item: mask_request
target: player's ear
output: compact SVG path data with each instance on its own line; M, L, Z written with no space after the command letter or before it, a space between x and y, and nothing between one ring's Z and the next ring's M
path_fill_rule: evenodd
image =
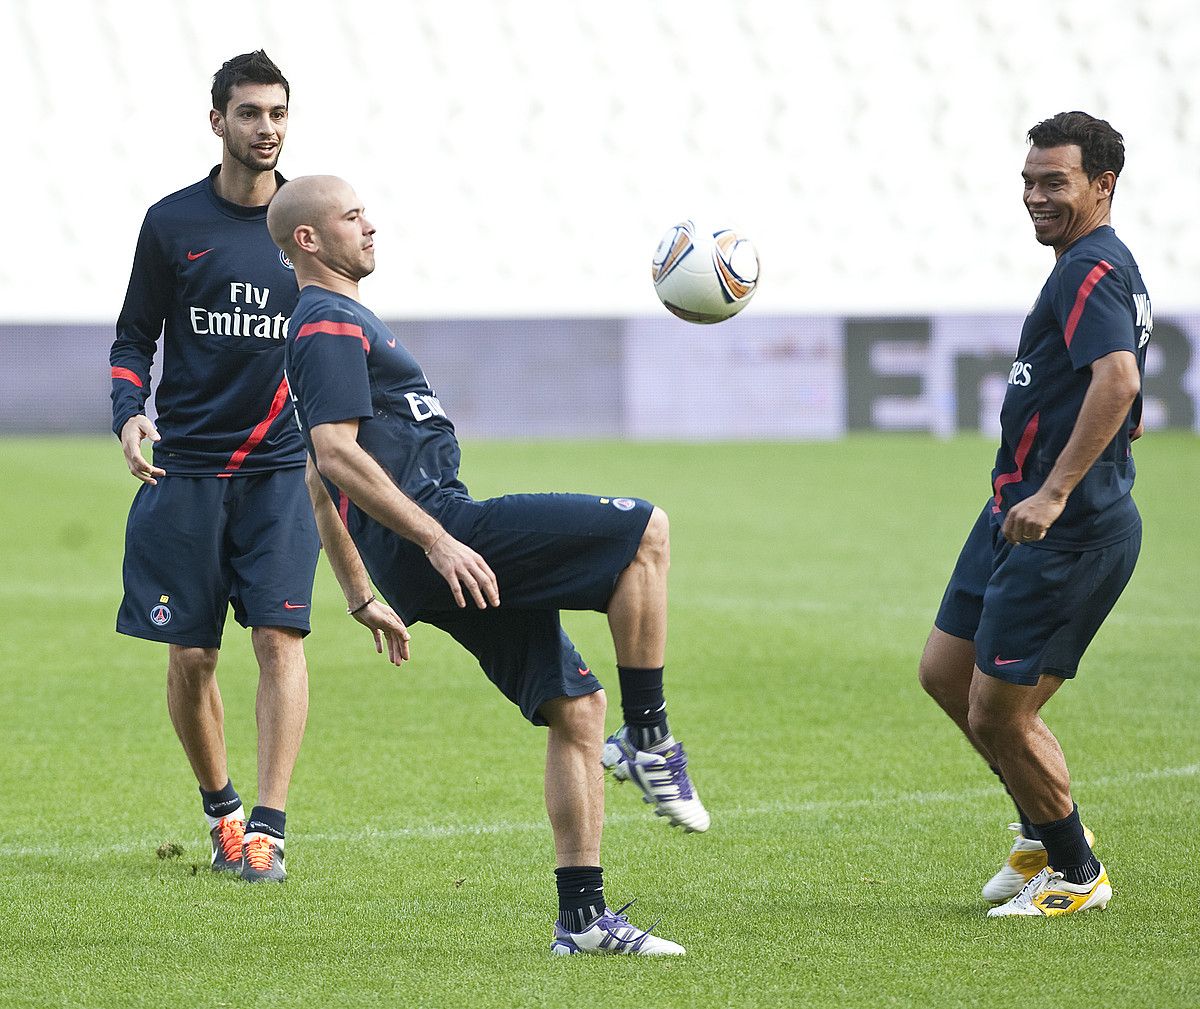
M319 250L319 246L316 229L309 225L299 225L294 229L292 237L298 249L309 254L313 254Z
M1116 181L1116 176L1114 172L1110 171L1104 171L1097 177L1096 182L1098 195L1102 198L1111 198L1115 189Z
M210 126L214 134L219 137L223 137L224 125L224 117L222 113L215 109L209 111Z

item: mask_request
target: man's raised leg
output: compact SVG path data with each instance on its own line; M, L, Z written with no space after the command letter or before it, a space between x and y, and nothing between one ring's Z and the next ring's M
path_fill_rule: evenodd
M606 742L603 762L619 780L634 780L641 789L646 802L654 804L656 813L688 831L705 831L711 822L687 774L687 755L672 735L668 723L663 688L663 671L667 633L667 579L670 563L669 523L666 513L655 506L633 559L620 575L608 607L608 618L616 652L624 725Z

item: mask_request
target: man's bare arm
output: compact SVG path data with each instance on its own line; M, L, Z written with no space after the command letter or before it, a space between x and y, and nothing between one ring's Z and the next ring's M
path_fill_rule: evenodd
M397 665L410 658L409 645L410 636L403 622L390 606L374 597L369 577L349 533L344 527L311 459L307 462L305 479L323 548L347 601L347 609L357 620L372 631L377 651L382 654L385 640L387 644L389 660Z
M321 474L345 492L354 503L374 519L422 548L433 566L447 582L458 605L464 607L469 593L477 607L498 606L500 601L497 582L494 574L480 555L450 535L438 522L398 488L381 466L357 444L358 420L316 425L311 432L316 458L316 465Z
M1034 494L1009 508L1003 529L1004 537L1013 544L1041 541L1063 511L1070 495L1128 419L1129 411L1142 386L1136 356L1121 349L1098 359L1091 364L1092 377L1072 433L1042 487Z

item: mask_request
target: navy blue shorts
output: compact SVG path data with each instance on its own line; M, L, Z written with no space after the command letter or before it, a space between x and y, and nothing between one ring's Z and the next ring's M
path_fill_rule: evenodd
M975 642L976 664L984 673L1015 684L1035 685L1043 672L1066 679L1075 677L1081 657L1119 598L1133 572L1141 546L1141 527L1122 541L1098 549L1082 551L1055 550L1033 545L1012 545L1003 538L989 503L976 521L961 552L934 623L947 634Z
M123 574L125 594L117 618L117 631L132 636L191 647L219 648L228 607L232 603L236 621L244 627L287 627L307 634L319 541L301 467L226 479L209 477L160 477L156 486L142 485L135 497L128 516Z
M535 724L546 724L538 709L549 699L591 693L602 687L561 627L559 610L606 610L618 578L635 556L654 506L644 500L569 494L519 494L482 501L464 501L443 523L484 558L497 577L502 605L497 609L458 608L440 575L411 615L411 622L422 621L444 629L475 656L489 678ZM372 564L372 577L388 601L405 598L406 565L390 565L386 571ZM432 571L424 557L419 563Z

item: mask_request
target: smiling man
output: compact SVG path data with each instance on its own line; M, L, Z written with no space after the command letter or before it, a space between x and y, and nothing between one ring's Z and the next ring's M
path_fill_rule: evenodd
M117 621L118 632L168 644L167 696L170 716L198 781L212 841L212 869L238 873L247 881L283 880L284 806L307 715L307 675L302 640L306 634L319 540L304 485L305 454L284 375L284 336L299 294L290 262L275 247L266 228L267 206L284 180L275 170L287 129L290 87L278 68L261 50L228 60L213 78L210 128L223 145L221 162L205 179L160 201L148 210L138 241L129 285L110 356L114 431L119 436L130 473L141 482L127 521L123 599ZM222 702L214 672L229 604L238 622L249 629L260 671L258 695L258 802L248 819L227 771ZM157 390L157 424L145 415L159 334L163 337L163 374ZM153 464L144 459L141 444L154 442Z
M1141 382L1152 325L1151 304L1136 263L1109 223L1114 190L1125 160L1123 138L1108 123L1081 112L1061 113L1033 127L1024 170L1024 202L1038 242L1054 249L1056 263L1025 322L1001 412L1002 439L992 476L992 493L962 549L920 662L921 682L1001 779L1015 802L1020 822L1008 860L983 888L992 916L1051 916L1107 906L1113 890L1072 799L1065 756L1039 711L1066 680L1075 676L1081 657L1131 577L1141 544L1141 519L1131 496L1135 472L1129 444L1141 434Z

